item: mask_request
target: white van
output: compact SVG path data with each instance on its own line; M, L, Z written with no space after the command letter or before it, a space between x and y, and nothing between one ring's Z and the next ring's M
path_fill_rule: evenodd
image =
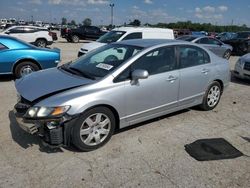
M174 39L174 33L172 29L155 28L135 27L119 27L121 28L116 28L100 37L99 39L94 42L87 43L82 46L78 53L78 57L85 54L90 51L102 46L108 43L132 39Z

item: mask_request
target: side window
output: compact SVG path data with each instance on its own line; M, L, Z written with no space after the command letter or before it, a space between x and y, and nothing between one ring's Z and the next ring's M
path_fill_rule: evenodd
M23 29L25 30L22 32L27 33L33 33L37 30L36 29L27 27Z
M209 40L209 44L220 45L220 42L214 39L207 39Z
M9 30L10 34L23 33L24 32L24 28L22 27L17 27Z
M201 38L201 39L197 41L197 43L204 44L209 44L208 38ZM199 42L198 43L198 41L199 41Z
M141 39L142 37L142 33L141 32L137 32L135 33L131 33L124 37L122 40L126 40L135 39Z
M130 66L119 75L115 80L115 82L125 81L126 80L131 78L131 73L133 70L140 69L147 70L149 73L149 75L153 75L177 69L176 68L175 51L175 47L162 47L149 52L144 55L137 60Z
M7 47L0 43L0 51L8 49Z
M179 58L180 68L185 68L200 65L205 64L210 62L210 59L208 54L203 50L197 47L187 46L180 46L179 49Z

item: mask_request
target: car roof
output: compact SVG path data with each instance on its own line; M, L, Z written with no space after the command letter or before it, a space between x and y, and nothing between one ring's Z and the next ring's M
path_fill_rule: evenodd
M38 29L47 29L44 27L40 27L34 26L24 25L20 26L22 25L17 25L7 28L8 30L14 28L24 27Z
M159 28L143 27L119 27L115 28L111 31L123 31L127 32L132 31L143 31L141 32L146 31L173 31L172 29L164 28Z
M169 39L134 39L132 40L125 40L118 42L115 43L118 44L123 44L127 45L136 46L144 48L148 48L154 46L165 44L191 44L191 43L184 41L175 40Z

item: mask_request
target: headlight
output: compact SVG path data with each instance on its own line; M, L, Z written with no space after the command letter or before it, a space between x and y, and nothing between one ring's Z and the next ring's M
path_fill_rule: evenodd
M240 58L239 59L236 64L238 66L242 68L243 70L245 62Z
M51 107L38 107L34 106L34 107L29 108L25 115L25 117L30 118L36 118L53 117L57 117L62 115L68 111L70 107L71 106L67 106Z

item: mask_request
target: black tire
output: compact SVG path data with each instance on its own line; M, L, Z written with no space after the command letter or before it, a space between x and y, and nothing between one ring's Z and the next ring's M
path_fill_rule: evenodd
M41 48L45 48L47 45L47 41L44 39L37 39L35 43L36 46Z
M77 35L73 35L71 38L71 41L74 43L78 43L79 41L79 37Z
M199 106L202 110L207 111L214 109L218 104L220 100L222 92L222 89L220 83L216 81L215 81L211 83L208 88L203 98L203 101L201 105ZM214 88L218 88L219 92L218 97L216 101L212 106L211 103L210 103L212 99L209 97L213 89ZM213 97L215 97L214 95Z
M25 67L30 68L32 71L33 72L40 70L39 66L34 63L35 62L29 61L24 61L20 63L15 67L14 74L14 75L16 78L20 78L25 75L23 73Z
M228 60L229 60L232 52L230 51L232 50L226 50L226 51L223 56L223 58L227 59Z
M115 128L115 117L111 110L105 107L96 107L85 112L77 119L71 135L72 137L72 141L73 145L77 147L79 150L84 151L91 151L99 148L106 144L110 139L114 132ZM85 141L89 138L87 137L91 137L89 140L96 142L96 137L92 137L97 134L95 129L93 132L94 127L99 130L98 125L98 124L92 127L92 130L91 128L86 122L86 120L96 115L97 114L103 114L102 118L103 117L105 118L107 117L110 122L107 127L110 127L109 132L101 138L101 133L98 133L102 141L98 144L94 143L86 144L86 142ZM85 135L81 135L80 133L83 127L87 127L85 126L89 127L91 133L86 133ZM89 145L91 144L97 144L95 145ZM97 119L94 120L97 121ZM86 130L88 129L83 129Z

